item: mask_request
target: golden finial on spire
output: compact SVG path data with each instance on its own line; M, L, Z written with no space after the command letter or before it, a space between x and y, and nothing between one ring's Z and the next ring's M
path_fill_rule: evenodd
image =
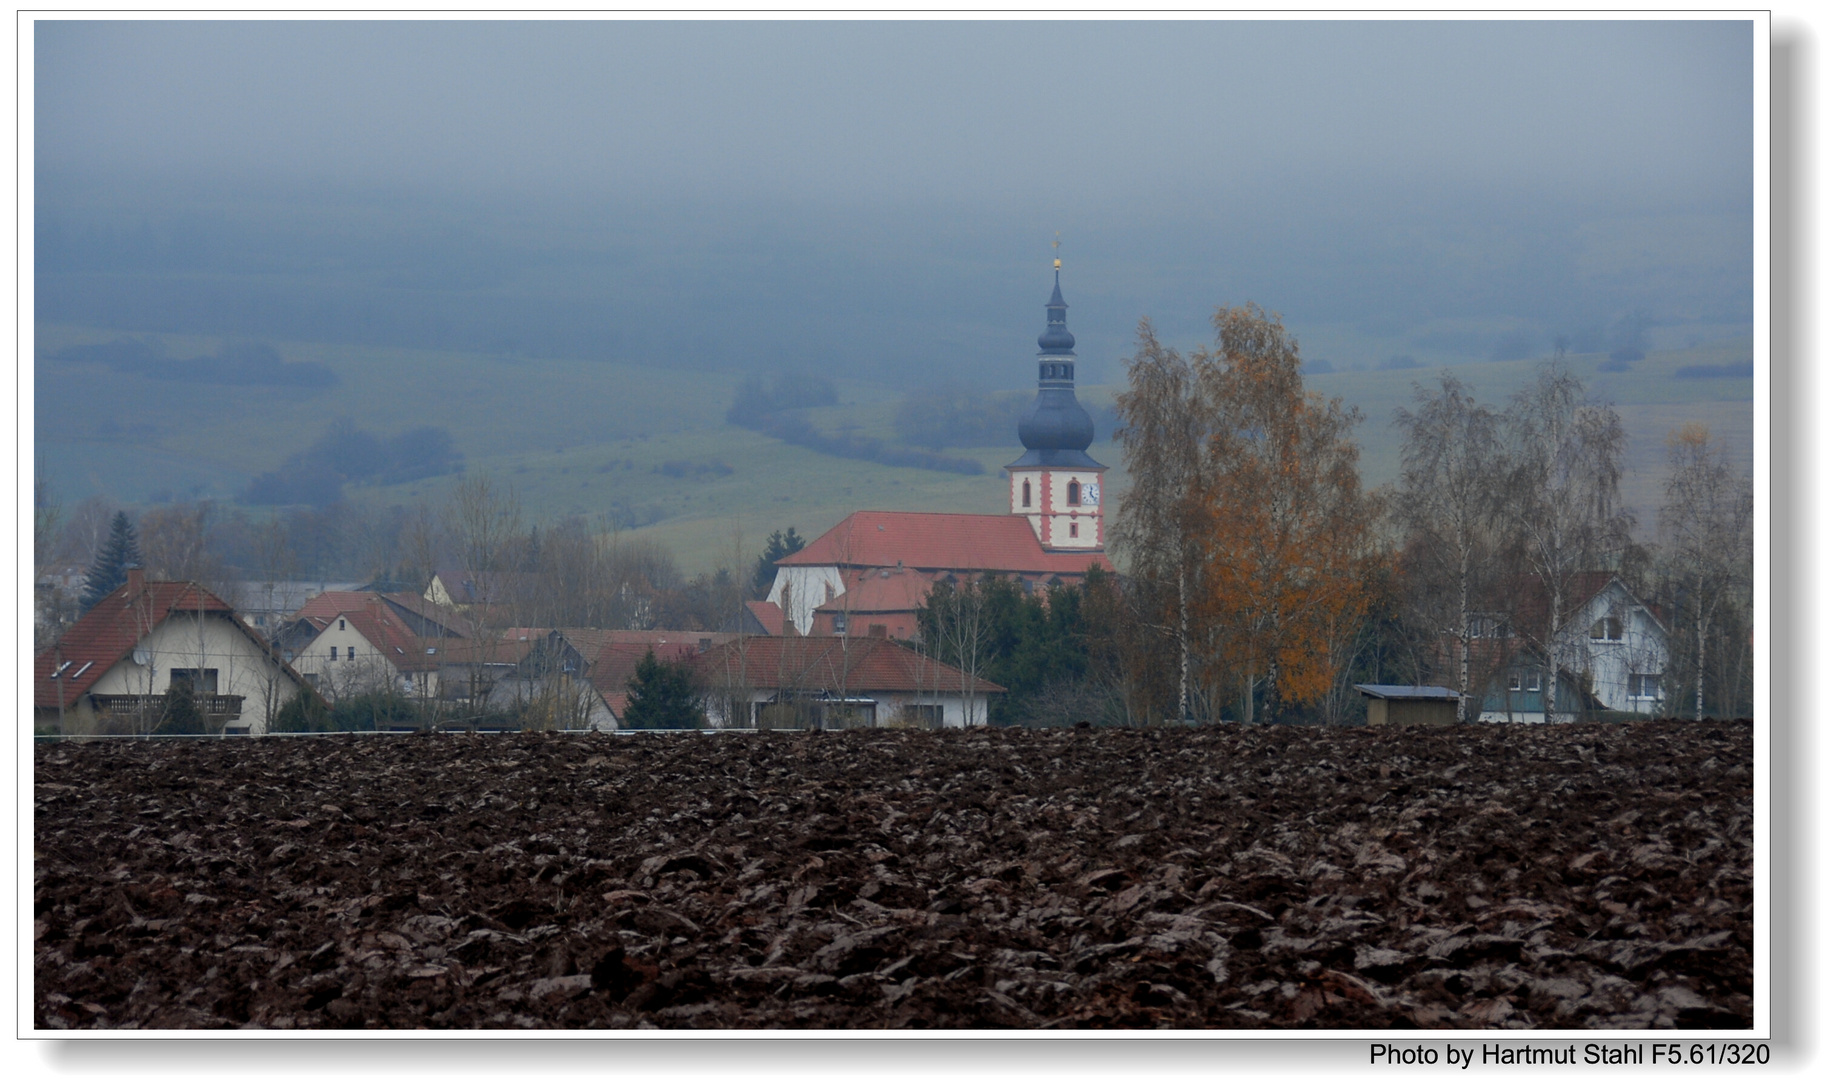
M1052 246L1055 250L1055 257L1053 261L1053 266L1056 271L1061 270L1061 261L1057 254L1057 250L1060 245L1060 233L1056 231L1054 240Z

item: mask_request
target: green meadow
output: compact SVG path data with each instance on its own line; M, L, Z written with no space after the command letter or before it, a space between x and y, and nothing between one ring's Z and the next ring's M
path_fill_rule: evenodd
M277 468L341 417L382 436L429 424L448 429L468 465L512 485L530 522L580 514L604 530L658 538L690 573L729 562L737 549L750 561L771 531L790 525L813 537L853 510L866 508L997 513L1007 504L1001 468L1019 452L1018 445L945 449L947 454L978 460L986 473L972 476L835 458L723 423L740 376L657 366L274 341L284 360L322 362L338 375L338 385L321 389L209 385L123 375L101 365L42 359L65 347L131 336L161 342L173 358L212 353L220 339L40 325L34 373L36 469L66 505L95 494L129 505L203 497L230 502L254 475ZM1599 372L1600 355L1570 361L1595 394L1618 405L1629 433L1626 493L1645 529L1660 503L1667 432L1696 419L1727 439L1737 460L1748 469L1753 428L1750 378L1677 379L1681 366L1738 364L1751 358L1748 340L1652 354L1623 373ZM1439 368L1311 375L1310 387L1359 407L1367 418L1357 431L1367 481L1381 485L1397 475L1394 411L1410 403L1413 381L1429 384ZM815 426L893 441L900 396L884 385L841 380L838 405L810 412ZM1544 361L1470 363L1453 369L1485 400L1504 405ZM372 505L439 503L451 488L451 477L396 485L347 487L351 500ZM1092 456L1116 468L1121 457L1103 430ZM1093 411L1119 388L1093 385L1080 392ZM1023 355L1015 362L1017 390L1031 387L1034 365ZM1110 480L1113 505L1126 480L1119 470Z

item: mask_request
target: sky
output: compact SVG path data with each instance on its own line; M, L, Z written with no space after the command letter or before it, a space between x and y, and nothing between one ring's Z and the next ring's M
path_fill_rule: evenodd
M893 380L984 377L993 362L1032 355L1057 232L1080 356L1106 365L1130 351L1137 318L1151 316L1173 342L1197 345L1215 306L1253 301L1284 314L1309 355L1357 368L1401 351L1449 361L1520 357L1565 334L1581 348L1670 344L1747 334L1751 315L1752 25L1708 20L1609 22L37 22L33 90L39 321L278 339L343 340L620 359L728 370L802 368Z

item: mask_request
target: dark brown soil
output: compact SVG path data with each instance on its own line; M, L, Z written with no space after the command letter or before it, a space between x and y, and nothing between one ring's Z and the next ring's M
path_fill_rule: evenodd
M818 734L413 736L56 744L36 751L34 999L38 1028L611 1027L1749 1027L1752 1015L1752 731L1746 724L1654 724L1436 729L880 732Z

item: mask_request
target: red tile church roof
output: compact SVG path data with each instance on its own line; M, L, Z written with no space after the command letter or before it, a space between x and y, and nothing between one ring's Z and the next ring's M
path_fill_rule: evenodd
M1081 576L1095 562L1108 571L1114 569L1103 551L1050 552L1043 549L1028 520L1020 516L878 511L858 511L799 551L777 561L780 566L910 567L917 570L984 571Z

